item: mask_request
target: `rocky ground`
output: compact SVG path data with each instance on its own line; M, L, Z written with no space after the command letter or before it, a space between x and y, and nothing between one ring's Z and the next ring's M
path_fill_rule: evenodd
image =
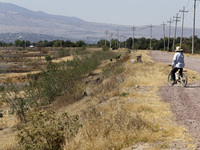
M190 135L195 139L196 143L196 149L200 149L200 97L200 81L195 82L191 83L192 82L188 81L189 82L185 88L176 85L172 87L169 87L166 83L166 86L160 87L159 92L162 98L162 100L171 104L171 108L173 113L175 114L176 122L186 127ZM164 52L160 51L151 51L150 50L149 55L155 62L162 62L166 64L171 64L173 57L173 53ZM185 56L185 69L188 69L196 71L200 73L200 58L188 57Z

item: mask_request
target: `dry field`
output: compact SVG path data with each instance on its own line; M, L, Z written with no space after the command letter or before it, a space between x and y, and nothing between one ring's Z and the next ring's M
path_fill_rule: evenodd
M52 106L58 115L66 112L70 115L78 115L82 126L76 136L70 140L66 140L66 144L63 146L65 150L73 150L71 149L85 150L120 149L128 150L135 149L149 149L153 150L177 148L193 149L194 145L191 137L187 133L185 128L176 124L174 117L170 109L170 105L161 101L161 99L157 92L159 86L166 85L167 83L167 77L171 68L167 65L153 62L149 57L146 51L135 51L129 54L125 54L126 50L124 49L119 51L123 56L119 61L123 65L117 68L117 73L113 74L109 72L110 67L112 68L116 61L117 60L109 61L111 60L104 61L102 65L97 70L93 72L94 76L88 76L84 81L83 87L87 93L83 98L75 102L68 104L65 103L73 98L68 95L65 95L59 98ZM16 146L16 142L14 137L15 133L12 127L16 122L17 120L15 116L6 115L5 118L0 118L0 128L4 128L0 132L0 141L1 149L10 149ZM195 71L188 70L187 74L191 82L196 79L190 78L194 76L198 77L198 75ZM140 56L141 54L143 63L136 62L136 56Z

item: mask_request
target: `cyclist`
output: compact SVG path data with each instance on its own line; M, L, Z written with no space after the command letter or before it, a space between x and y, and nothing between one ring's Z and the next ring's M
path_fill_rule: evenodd
M177 46L175 51L176 53L174 55L172 63L171 77L173 81L174 82L171 84L176 84L175 77L175 73L179 70L181 77L182 75L183 69L185 65L184 60L183 49L180 48L180 46Z

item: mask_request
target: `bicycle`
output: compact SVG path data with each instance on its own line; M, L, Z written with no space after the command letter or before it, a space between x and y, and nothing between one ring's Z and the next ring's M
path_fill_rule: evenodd
M188 82L187 75L183 72L187 72L187 70L183 70L182 77L179 72L178 70L175 74L175 83L179 83L182 87L185 87L187 84L187 80ZM170 87L174 85L173 82L172 78L171 77L171 72L168 76L168 84Z

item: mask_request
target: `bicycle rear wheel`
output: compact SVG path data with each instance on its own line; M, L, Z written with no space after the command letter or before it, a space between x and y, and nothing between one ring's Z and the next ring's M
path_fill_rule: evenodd
M174 85L173 83L173 79L171 77L171 72L168 76L168 84L170 87Z
M183 76L179 78L181 78L180 83L181 86L184 87L187 85L187 76L184 72L182 75Z

